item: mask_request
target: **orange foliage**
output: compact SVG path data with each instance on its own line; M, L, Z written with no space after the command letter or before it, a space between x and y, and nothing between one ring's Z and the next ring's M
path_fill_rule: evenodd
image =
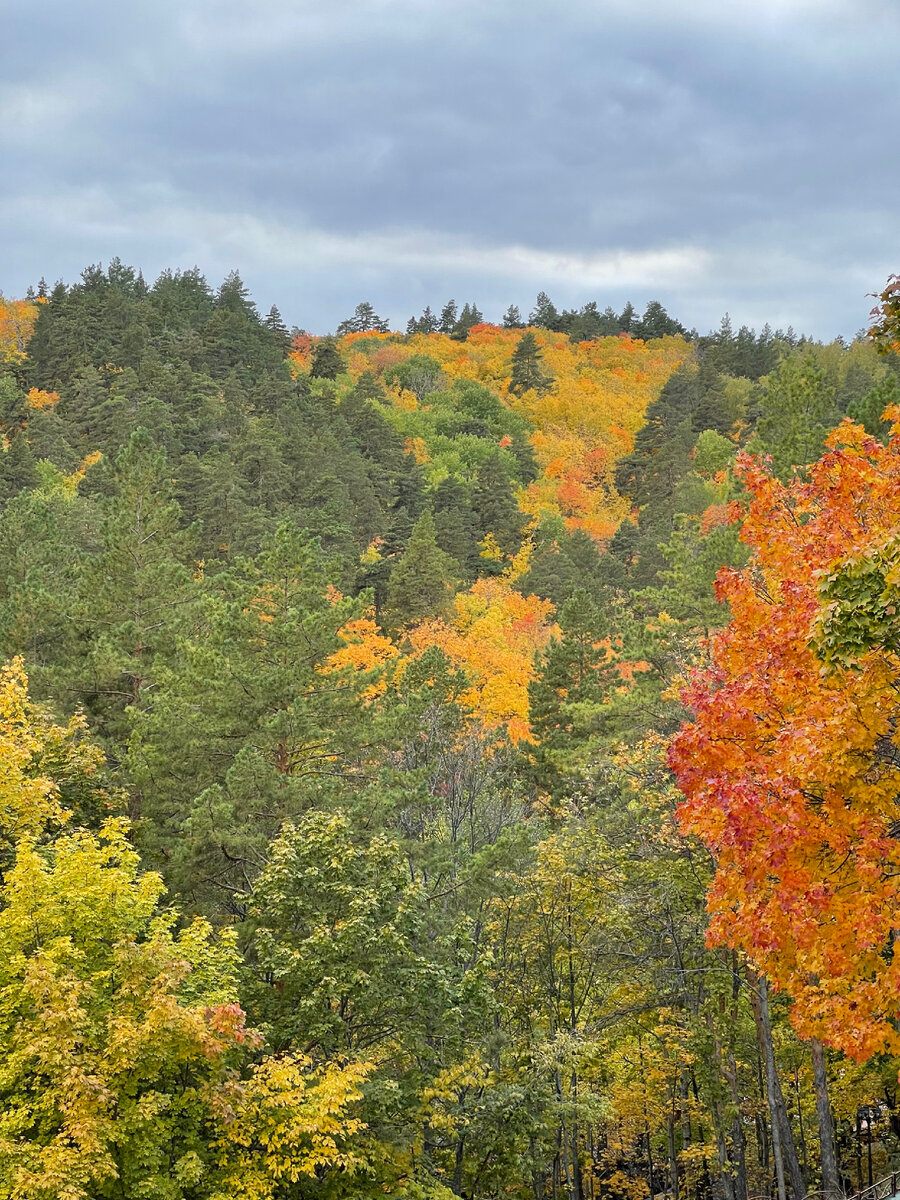
M289 358L296 366L303 370L308 369L315 340L311 335L304 333L298 333L293 337Z
M705 537L715 528L728 525L732 522L731 508L729 504L712 504L707 507L701 515L700 526L700 534Z
M896 612L900 587L900 410L895 410L892 440L886 447L847 421L830 436L822 459L810 469L810 482L784 485L746 455L738 462L750 500L741 535L755 553L745 571L722 570L717 591L730 605L733 620L711 641L712 669L695 674L684 698L695 717L670 744L669 760L686 797L678 812L683 829L704 839L717 860L709 898L711 941L743 949L757 968L793 997L792 1017L801 1035L818 1037L860 1061L882 1051L900 1053L900 955L896 950L900 915L900 699L896 693L900 659Z
M403 345L394 340L376 348L370 357L361 351L351 358L350 368L352 373L368 369L372 370L379 374L384 372L404 361L408 356ZM366 338L376 336L383 339L387 339L396 336L386 334L378 335L366 334ZM357 341L361 335L356 335ZM355 336L349 335L350 339Z
M17 363L24 360L27 343L31 336L39 311L38 303L26 300L7 300L0 293L0 363Z
M411 453L418 464L423 464L429 462L430 458L425 441L420 437L407 437L405 440L405 449L407 453Z
M615 662L616 668L625 690L634 684L634 678L636 674L643 673L652 670L652 665L644 660L629 661L627 660L619 660ZM610 648L612 650L611 641Z

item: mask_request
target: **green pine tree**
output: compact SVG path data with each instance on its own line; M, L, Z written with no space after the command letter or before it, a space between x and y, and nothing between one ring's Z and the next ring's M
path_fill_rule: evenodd
M115 460L114 493L100 503L101 520L98 549L86 556L81 569L72 615L81 636L82 658L67 665L68 684L87 706L95 729L108 738L126 738L131 725L131 714L143 708L160 662L171 659L194 588L193 569L197 531L183 528L180 509L172 494L171 470L165 455L145 430L139 427Z
M542 291L537 296L534 310L529 314L528 325L555 331L559 329L560 314L546 293Z
M325 337L316 342L312 352L310 377L333 380L344 371L344 364L333 338Z
M822 451L825 436L838 422L840 417L835 404L833 387L827 381L826 374L809 354L799 354L785 360L768 380L760 402L760 416L750 449L772 456L774 470L780 479L786 479L818 458Z
M291 344L291 336L278 308L273 304L263 322L267 328L271 331L284 355L288 354Z
M436 542L440 549L452 556L456 564L456 572L461 580L472 581L483 563L480 557L475 517L466 487L460 480L451 475L440 483L433 496L433 507Z
M876 437L885 440L890 428L890 422L885 420L882 415L886 408L900 405L900 380L892 371L888 371L883 378L860 399L851 402L848 408L848 415L854 420L864 425L867 431Z
M252 883L284 821L301 811L318 787L350 785L355 769L353 752L363 736L359 731L364 717L353 680L321 671L341 643L338 630L361 611L359 602L328 597L329 571L317 544L291 524L283 522L255 556L242 557L202 578L176 653L159 672L150 702L135 716L127 763L128 774L143 794L144 844L157 862L168 861L168 877L178 892L193 896L195 906L210 913L244 915Z
M552 378L544 373L541 366L542 354L534 334L529 330L522 335L512 355L511 377L508 389L510 393L519 396L530 390L535 390L540 394L549 390L553 383Z
M415 524L405 550L392 568L388 583L386 603L383 616L385 626L394 629L445 613L450 605L457 568L454 560L437 546L434 518L427 509Z
M593 739L608 728L611 713L609 698L612 691L621 681L616 666L609 622L586 590L577 589L559 611L560 636L552 640L542 656L536 678L529 687L531 726L538 741L537 772L539 780L546 786L555 787L566 772L574 767Z
M521 544L525 523L525 519L512 492L509 476L498 453L494 452L479 467L472 489L472 503L479 540L483 540L489 533L493 535L504 554L511 555L517 552Z
M0 500L6 500L22 491L35 487L39 481L39 474L31 447L23 431L19 430L13 434L5 451L0 450Z
M483 315L474 303L471 304L467 302L463 308L449 335L455 340L462 341L467 340L471 329L483 321Z
M457 321L457 306L455 300L451 299L442 307L438 328L439 332L443 334L451 334Z

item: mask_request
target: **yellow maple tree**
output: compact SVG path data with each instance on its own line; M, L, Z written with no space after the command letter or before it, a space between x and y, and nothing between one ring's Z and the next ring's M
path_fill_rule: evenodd
M465 699L472 711L488 729L504 728L513 742L533 741L529 723L528 686L533 677L536 657L558 630L552 620L554 607L550 601L534 596L524 596L513 587L520 566L515 564L500 576L479 579L467 590L456 595L451 617L425 621L406 632L414 655L420 656L436 645L457 668L462 669L471 681L471 690Z
M30 300L8 300L0 292L0 363L18 363L24 361L27 344L32 334L39 312L38 303Z
M60 398L58 393L54 391L51 392L33 387L27 392L25 406L33 411L38 411L47 408L52 408L58 403Z
M347 671L372 675L372 680L359 693L365 702L384 694L388 683L386 667L399 657L400 651L387 635L382 632L375 620L374 610L370 609L361 617L346 624L338 631L338 635L344 644L328 658L318 671L323 674Z
M19 657L0 669L0 839L6 843L14 843L23 838L38 838L47 831L60 828L68 819L57 785L44 769L45 763L51 763L70 780L93 781L98 789L103 757L99 749L83 741L85 722L81 715L74 716L67 726L58 726L28 696L28 683L23 660Z

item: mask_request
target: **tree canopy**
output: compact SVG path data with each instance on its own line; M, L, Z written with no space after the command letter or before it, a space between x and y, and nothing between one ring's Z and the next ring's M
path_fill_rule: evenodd
M889 1170L900 1153L897 920L900 419L893 280L880 298L872 339L826 344L768 327L689 331L657 301L560 309L545 292L492 325L472 299L429 304L398 333L367 299L329 336L291 328L274 305L263 317L236 271L215 287L198 271L164 271L154 282L117 260L0 306L0 676L0 1196L15 1200L375 1200L761 1200L837 1199Z

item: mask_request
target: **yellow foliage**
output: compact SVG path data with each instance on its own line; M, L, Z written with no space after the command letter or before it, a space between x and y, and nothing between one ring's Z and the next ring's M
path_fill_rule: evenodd
M40 768L44 761L53 761L57 770L89 780L97 777L104 758L99 750L80 741L85 725L82 716L75 716L66 728L54 725L43 711L30 701L27 691L27 679L22 658L17 658L0 670L0 839L5 842L14 842L24 837L36 838L64 824L68 816L61 803L57 786Z
M44 476L43 483L45 488L49 490L57 490L70 499L76 495L79 486L89 468L101 460L103 456L101 451L97 450L90 453L85 457L74 472L67 475L52 468Z
M538 429L532 440L542 474L525 491L520 501L523 510L535 516L547 511L561 514L570 528L580 528L600 539L609 539L627 512L627 504L616 494L613 481L615 462L630 452L648 404L657 397L666 381L691 350L681 337L667 337L647 343L621 336L575 345L557 335L535 331L543 353L543 367L556 381L552 390L542 395L531 390L512 402Z
M480 557L492 561L502 561L504 556L495 536L492 532L488 532L479 544L480 550Z
M473 684L466 702L487 728L505 727L513 742L532 740L528 717L528 684L534 676L534 662L538 653L558 630L552 622L553 604L534 596L523 596L512 588L514 569L500 577L479 579L468 591L456 595L451 618L426 621L407 632L414 656L420 656L433 645L439 647L456 667L464 671Z
M369 610L362 618L349 622L337 632L345 645L333 653L319 669L323 675L346 670L354 672L378 672L377 676L361 693L363 699L369 701L385 692L387 685L385 669L390 662L399 656L399 651L390 638L383 634L374 620L374 610Z
M278 1058L268 1058L255 1068L248 1082L234 1085L228 1100L230 1112L214 1145L222 1171L211 1200L267 1200L276 1192L282 1194L278 1185L315 1177L327 1166L350 1175L363 1167L366 1160L346 1143L366 1129L362 1120L348 1115L347 1109L362 1098L360 1085L373 1068L365 1063L333 1064L314 1070L309 1059L302 1055L290 1055Z
M0 293L0 363L19 363L25 359L26 346L32 334L39 311L38 303L26 300L7 300Z
M517 553L510 559L507 567L504 572L504 576L512 585L529 570L534 549L533 540L526 539Z
M360 563L364 565L370 566L375 564L383 559L381 548L384 544L384 539L377 535L368 545L363 553L360 557Z
M490 1080L490 1070L477 1053L472 1053L461 1063L452 1064L441 1071L432 1083L423 1089L422 1097L424 1112L430 1128L451 1134L455 1134L464 1129L469 1122L463 1103L467 1092L483 1090Z
M26 396L26 406L31 410L36 411L55 406L59 400L59 396L57 392L49 392L33 387L28 392Z
M360 1085L372 1068L366 1063L314 1065L302 1055L263 1058L244 1075L240 1068L262 1039L248 1027L235 998L239 959L231 931L214 938L210 923L198 918L176 932L177 914L158 907L165 888L159 874L142 871L124 819L106 820L97 835L79 828L38 848L36 840L67 820L59 793L89 787L103 760L99 751L80 742L81 720L58 728L29 700L23 663L17 660L0 670L0 833L16 841L15 858L0 887L0 1197L82 1200L101 1195L194 1195L212 1200L273 1200L301 1178L320 1178L327 1168L348 1176L368 1163L362 1148L363 1122L349 1110L361 1099Z

